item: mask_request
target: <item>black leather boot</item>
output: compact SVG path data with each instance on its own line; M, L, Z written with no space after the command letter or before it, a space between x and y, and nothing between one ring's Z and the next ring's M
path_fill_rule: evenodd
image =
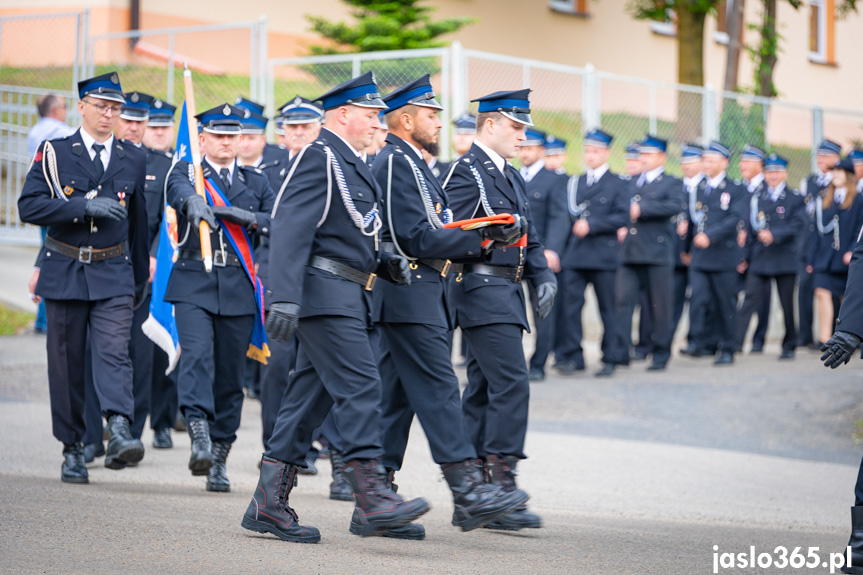
M517 458L510 456L505 457L492 455L488 459L488 472L492 483L499 486L505 491L513 491L517 489L515 481ZM485 525L486 528L500 530L515 531L527 528L541 528L541 518L527 509L526 505L521 505L513 512L492 521Z
M271 533L283 540L302 543L316 543L320 541L320 532L316 527L299 525L297 513L289 506L289 495L294 486L294 482L297 472L296 466L264 456L261 462L261 471L255 493L240 524L246 529L260 533Z
M342 501L354 501L353 489L344 474L344 462L342 458L341 453L331 448L330 454L330 458L332 469L332 481L330 487L330 499Z
M209 433L209 426L207 421L203 419L192 419L187 422L188 432L191 439L191 455L189 463L189 468L194 476L201 476L208 475L213 463L213 458L211 441Z
M83 452L85 463L90 463L94 461L96 457L101 457L105 456L105 448L103 443L100 440L99 442L86 444L83 447Z
M506 490L497 485L486 483L477 463L471 459L459 463L449 464L440 466L445 478L451 489L455 508L452 523L466 532L482 526L497 518L502 517L514 511L529 499L528 494L520 489Z
M385 471L377 459L354 459L345 464L344 472L355 494L356 506L355 516L357 525L356 533L363 537L378 534L409 523L429 510L429 504L421 498L406 501L387 487Z
M140 440L132 438L129 419L122 415L114 414L108 418L107 429L109 436L104 467L116 470L125 468L128 464L136 464L144 458L144 446Z
M61 481L69 483L75 483L84 484L89 483L88 472L85 465L84 446L80 443L74 444L64 444L64 461L61 467Z
M231 443L213 441L212 444L213 464L210 469L206 487L206 491L225 492L230 492L230 482L227 477L226 472L226 460L231 448Z
M173 444L170 432L170 428L165 427L165 428L154 429L153 447L159 449L168 449L173 447Z
M415 523L409 523L375 534L384 537L411 540L423 540L425 537L425 530L422 525ZM356 506L351 521L349 532L360 536L361 524ZM395 493L399 487L393 483L395 470L387 469L385 479L385 485Z
M851 560L850 565L844 565L841 569L842 573L853 574L863 574L863 506L855 506L851 508L852 530L848 545L851 549ZM847 563L847 548L843 552Z

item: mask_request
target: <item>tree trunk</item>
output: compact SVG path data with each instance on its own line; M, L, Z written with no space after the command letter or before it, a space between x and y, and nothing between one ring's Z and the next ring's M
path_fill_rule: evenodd
M677 8L678 28L678 83L699 86L704 86L704 57L703 59L705 13L692 11L681 3ZM678 141L691 141L697 138L701 131L702 99L700 95L688 92L678 92L678 119L676 123L675 136Z
M727 20L727 30L728 40L724 89L725 91L736 92L739 86L738 82L739 72L739 62L742 45L743 27L743 16L745 8L745 0L734 0L726 14Z
M778 41L776 26L777 0L763 0L764 5L763 10L763 18L761 60L758 70L758 95L769 97L775 96L772 79L773 75L773 71L777 61Z

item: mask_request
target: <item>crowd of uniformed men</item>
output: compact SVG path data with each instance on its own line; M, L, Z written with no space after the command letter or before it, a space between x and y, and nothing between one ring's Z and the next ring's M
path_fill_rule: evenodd
M207 195L198 195L189 164L173 159L175 106L142 92L123 92L116 72L79 82L81 127L70 136L43 142L36 152L18 204L21 220L47 227L35 292L46 303L48 366L54 436L63 443L62 481L88 483L86 463L102 455L111 470L137 465L144 456L141 434L149 414L155 448L172 448L170 429L183 419L191 439L190 471L205 477L207 491L230 491L226 461L239 425L245 386L262 401L263 445L259 483L241 523L245 528L304 543L321 539L317 528L302 525L288 501L298 473L315 473L316 442L326 446L332 465L331 498L355 501L351 533L422 540L425 528L412 522L429 509L424 499L405 500L396 493L395 474L401 467L413 416L417 415L454 498L453 524L466 531L479 527L512 530L542 526L516 481L527 429L529 382L543 380L550 354L563 375L585 370L582 321L587 283L593 285L603 327L601 377L649 356L648 370L665 370L671 357L673 336L689 299L688 345L680 352L727 366L742 349L753 313L759 317L751 352L763 350L773 279L786 319L780 359L792 359L796 348L829 340L863 217L863 153L854 150L843 160L839 144L824 139L817 151L819 171L794 190L788 183L788 160L748 144L737 157L742 183L726 175L734 153L719 141L681 146L682 179L665 172L669 143L653 134L626 147L625 175L609 171L613 134L592 128L583 139L585 174L565 174L566 143L532 126L528 89L492 93L474 100L479 112L455 119L455 162L438 161L442 109L426 75L381 97L372 72L349 80L313 100L298 96L279 108L275 121L278 144L267 144L264 107L241 97L196 115ZM166 376L168 357L143 334L166 202L177 214L176 256L164 299L173 306L181 352L178 368ZM451 361L452 332L460 327L468 379L463 395ZM266 330L270 356L265 366L246 358L246 349ZM528 297L536 330L536 351L525 362L521 337L528 329ZM207 222L216 265L207 273L198 230ZM639 307L638 342L632 339L633 313ZM819 324L813 337L813 302L817 302Z

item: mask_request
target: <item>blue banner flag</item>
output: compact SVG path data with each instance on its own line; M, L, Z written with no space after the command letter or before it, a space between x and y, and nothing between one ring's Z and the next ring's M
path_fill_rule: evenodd
M143 332L168 355L169 365L165 375L171 373L178 363L180 352L173 305L164 301L164 297L175 259L175 239L177 220L174 210L168 205L165 190L163 190L164 211L160 229L155 271L152 287L149 316L142 326ZM177 139L174 158L170 174L177 162L183 160L191 163L190 144L185 102L184 102L177 133ZM193 174L189 173L190 180L194 184ZM167 186L167 176L165 180Z

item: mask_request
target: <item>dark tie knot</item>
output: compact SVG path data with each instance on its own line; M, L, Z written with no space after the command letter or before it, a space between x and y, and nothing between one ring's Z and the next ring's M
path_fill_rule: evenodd
M94 143L92 147L96 154L100 154L105 148L104 144Z

